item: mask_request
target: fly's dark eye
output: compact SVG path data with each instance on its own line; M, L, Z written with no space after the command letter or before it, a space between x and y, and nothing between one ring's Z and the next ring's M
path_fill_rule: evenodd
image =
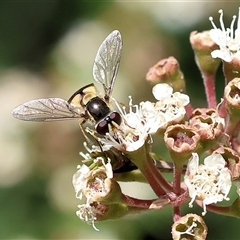
M118 125L120 125L122 121L122 119L119 113L117 112L112 112L100 121L98 122L96 126L96 130L99 134L104 135L108 132L109 132L109 126L108 126L109 124L113 127L116 127L116 123ZM115 123L115 126L114 125L113 123Z
M122 119L119 113L117 112L112 112L109 116L110 120L113 122L118 123L116 124L120 125L122 121Z
M108 129L108 125L109 121L108 123L107 119L104 119L102 120L97 124L96 129L97 133L102 134L100 135L104 135L109 131Z

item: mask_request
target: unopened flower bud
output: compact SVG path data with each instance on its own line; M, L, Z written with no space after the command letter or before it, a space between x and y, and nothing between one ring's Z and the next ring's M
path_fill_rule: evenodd
M209 31L207 31L200 33L192 32L190 36L190 41L192 45L192 47L195 53L195 59L198 66L202 75L204 86L208 104L209 107L214 108L216 107L217 103L215 91L215 77L216 73L221 61L218 59L212 58L211 53L211 51L216 50L214 49L218 48L217 44L210 38Z
M213 147L214 145L219 144L228 144L229 139L225 136L224 130L225 124L225 120L219 116L217 110L215 109L203 108L199 108L194 110L192 115L190 119L189 120L189 125L197 131L201 138L201 145L203 146L204 150L207 150Z
M146 76L147 81L154 84L154 85L158 83L166 83L170 85L174 90L174 92L178 91L179 92L185 92L185 81L184 76L181 70L180 69L178 62L174 57L169 57L169 58L161 60L156 64L152 67L149 70Z
M237 137L239 131L240 125L239 123L240 117L240 78L235 78L227 84L224 91L224 98L226 103L226 107L229 117L228 124L225 132L232 136Z
M182 240L186 239L199 240L205 240L207 236L207 227L203 219L199 216L195 214L187 214L174 223L172 227L172 238L175 240Z
M236 77L240 77L240 53L239 49L240 43L239 45L240 16L240 11L239 11L237 24L237 28L235 30L234 27L235 23L237 19L236 15L233 16L232 21L230 27L226 27L224 26L223 17L223 10L219 10L220 16L219 23L220 21L220 28L217 28L217 27L214 22L212 17L209 18L213 27L214 28L210 30L210 36L213 41L219 46L219 49L213 51L212 53L212 57L214 58L218 58L223 60L223 68L225 77L228 83L231 80Z
M200 138L199 134L192 128L189 127L182 124L175 124L177 125L169 126L167 129L164 135L164 140L170 152L170 154L176 165L179 164L183 164L189 159L191 155L198 147L199 142Z
M225 78L227 83L231 81L231 80L235 78L239 78L240 76L240 58L233 58L231 62L224 62L223 60L223 70Z
M221 62L221 60L217 58L212 58L211 53L213 50L218 49L218 45L210 38L210 34L209 31L206 31L199 33L195 31L190 33L190 42L194 51L195 55L195 60L202 74L215 74Z
M240 78L235 78L227 84L224 91L224 97L226 101L227 107L227 108L229 115L235 115L239 117L240 115Z
M215 150L216 151L212 152L217 154L217 153L222 155L226 162L226 166L229 170L231 172L231 176L232 180L235 180L239 178L240 176L240 158L238 153L231 148L230 147L226 147L222 146Z

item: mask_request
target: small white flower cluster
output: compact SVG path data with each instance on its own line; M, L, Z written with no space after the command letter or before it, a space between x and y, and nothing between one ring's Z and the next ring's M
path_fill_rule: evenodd
M76 213L79 218L84 221L92 225L95 230L99 230L94 226L94 222L96 219L97 210L91 205L94 201L95 203L95 198L99 197L100 195L104 195L108 189L105 185L105 180L113 177L113 172L112 167L109 160L106 165L102 157L97 157L94 161L98 166L99 161L101 165L95 169L90 169L87 165L83 164L84 165L78 166L77 172L73 176L72 182L75 190L76 198L78 199L82 199L83 195L86 197L86 204L78 205L79 210ZM89 184L89 181L93 181L93 178L98 184L97 191L95 191L95 187L91 188L91 184ZM89 153L84 156L88 157Z
M223 10L219 10L220 16L220 23L221 29L217 28L213 21L212 17L209 18L213 27L214 28L210 30L210 36L213 41L218 45L220 49L218 50L214 50L211 54L213 58L219 58L225 61L226 62L230 62L235 58L239 58L240 56L240 7L239 9L237 27L235 31L234 30L234 25L236 20L236 16L234 14L231 24L230 28L225 28L223 20Z
M130 97L129 108L128 114L125 107L121 107L116 103L123 118L123 122L117 132L108 133L105 138L99 139L104 146L109 146L109 148L112 146L120 150L130 151L134 151L140 148L145 142L148 136L155 133L160 129L166 127L173 122L178 122L182 120L185 116L185 107L189 102L189 98L187 95L177 92L173 93L173 88L165 83L161 83L153 86L153 95L158 101L154 103L148 101L142 102L138 105L132 105L132 100Z
M87 223L92 225L92 226L96 231L100 231L99 230L95 225L95 221L97 220L96 216L97 214L97 210L89 204L88 203L84 204L78 205L79 210L77 212L76 210L76 215L83 221Z
M102 149L97 146L93 146L90 149L86 144L84 145L88 153L84 154L80 153L84 159L83 162L90 160L97 166L97 168L91 168L84 164L78 167L78 171L73 175L73 184L77 198L81 200L84 195L87 198L86 203L78 206L79 209L76 213L79 218L84 221L91 224L96 229L95 224L97 211L91 204L97 201L96 199L107 192L107 187L105 184L105 180L113 177L113 173L112 166L109 162L105 164L103 157L91 158L91 153L96 152L100 152L104 149L109 150L113 147L119 150L134 151L143 146L148 136L157 132L161 128L167 127L170 122L177 121L181 121L185 116L185 107L189 102L189 98L187 95L179 93L180 92L173 93L173 89L167 84L157 84L153 89L153 94L158 101L154 103L148 101L142 102L138 105L132 105L132 100L130 97L129 112L126 112L126 108L122 107L122 108L116 103L123 119L122 123L116 131L109 132L103 137L97 139L101 144ZM97 183L97 188L93 188L93 180L96 185ZM93 134L91 130L86 130L91 134Z
M189 104L190 100L188 95L178 92L174 92L173 94L173 88L167 84L165 83L161 83L163 84L158 84L153 87L153 93L154 97L158 100L155 105L156 113L156 114L160 119L164 119L164 122L162 122L160 127L158 128L165 127L170 124L168 123L176 122L180 122L184 117L186 112L184 107Z
M197 199L203 201L203 215L207 214L206 213L206 205L223 201L224 200L230 200L227 196L231 188L232 183L231 180L231 175L229 170L225 166L225 161L221 154L213 154L209 156L204 159L204 164L199 164L199 158L198 154L194 153L193 152L192 157L189 161L187 169L187 173L185 174L184 181L188 189L191 200L188 207L192 207L192 203Z

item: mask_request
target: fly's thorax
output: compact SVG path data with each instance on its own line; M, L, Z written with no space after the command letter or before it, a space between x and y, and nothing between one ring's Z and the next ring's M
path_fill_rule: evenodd
M89 92L82 94L81 105L83 106L87 106L90 101L97 96L96 92L90 91Z
M103 101L100 97L96 96L92 98L91 98L86 105L86 108L89 113L94 119L97 122L102 119L106 117L110 112L110 109L105 101Z
M90 100L96 96L97 96L97 92L95 87L94 84L89 84L81 88L72 95L68 101L69 104L73 104L81 108L85 108L87 104Z

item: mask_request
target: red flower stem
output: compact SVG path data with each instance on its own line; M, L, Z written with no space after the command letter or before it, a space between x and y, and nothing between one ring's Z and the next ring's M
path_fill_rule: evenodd
M144 176L148 182L155 193L158 197L166 195L166 190L165 192L164 188L170 191L172 191L172 186L166 181L158 170L156 166L154 165L152 157L151 158L149 151L150 151L150 147L147 142L146 144L137 150L132 152L127 152L125 153L128 158L135 164Z
M180 206L189 201L189 195L188 191L184 189L182 194L178 196L176 196L176 194L172 192L167 193L167 195L172 205L172 206L176 207Z
M154 173L152 171L150 166L148 165L150 164L144 163L144 165L140 167L139 168L139 169L145 177L153 190L158 197L165 195L166 192L165 191L159 183L159 182L156 178ZM158 173L159 175L159 172Z
M226 100L224 98L221 102L221 103L217 109L218 111L219 116L223 118L226 118L227 114L226 103L225 105Z
M215 74L211 74L203 73L203 78L205 90L206 97L207 99L209 109L210 108L216 108L217 104L216 98L215 83Z
M182 165L178 167L175 165L173 174L174 178L173 183L173 191L178 197L181 193L181 181L182 169Z
M178 205L177 207L173 207L173 220L174 222L178 221L181 217L180 211L180 207Z
M225 129L225 133L226 133L232 137L237 137L240 129L240 122L238 118L234 118L232 116L232 118L230 117L227 122L226 125Z
M148 209L152 203L156 200L158 199L150 200L146 200L134 198L123 194L123 200L128 206L142 208Z
M166 190L168 191L172 191L173 189L171 184L169 184L162 175L154 164L153 161L152 157L148 154L147 155L147 163L150 170L150 171L156 179L159 184Z
M181 182L182 168L183 170L182 165L178 166L175 165L173 175L174 176L173 183L173 192L177 195L175 196L179 196L181 193ZM180 206L174 206L173 211L173 218L174 222L179 220L181 216L180 210Z

